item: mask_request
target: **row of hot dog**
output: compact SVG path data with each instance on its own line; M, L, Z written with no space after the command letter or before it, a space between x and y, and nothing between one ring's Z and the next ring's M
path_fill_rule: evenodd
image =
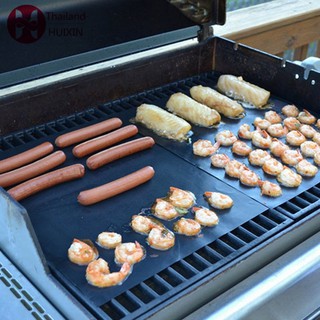
M37 146L26 151L0 161L0 186L4 188L13 187L7 190L10 195L18 201L30 196L41 191L62 183L72 180L82 178L85 173L85 167L79 163L51 171L66 161L66 155L62 150L54 151L54 145L49 142L45 142ZM150 148L154 145L154 140L150 137L139 138L131 141L116 145L117 143L134 136L139 132L135 125L130 125L120 128L123 122L118 118L112 118L96 124L61 135L55 139L55 145L60 148L64 148L75 144L72 150L73 155L78 158L92 154L86 161L86 165L90 170L94 170L108 163L140 151ZM147 166L137 171L108 183L89 190L81 191L78 197L78 201L83 205L89 205L106 199L135 187L151 179L154 175L154 171L152 167Z

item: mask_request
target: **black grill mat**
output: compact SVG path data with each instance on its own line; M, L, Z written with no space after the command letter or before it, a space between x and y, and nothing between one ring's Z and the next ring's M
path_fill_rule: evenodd
M186 160L221 180L253 198L270 208L274 208L286 202L320 182L320 172L316 176L310 178L304 177L301 185L297 188L282 187L283 192L282 196L275 198L265 196L261 196L259 187L254 188L245 186L237 179L232 178L225 174L224 169L215 168L211 166L210 157L205 158L194 155L192 151L192 143L200 139L207 139L213 142L216 134L223 130L230 130L236 135L241 124L246 123L250 124L252 130L254 130L253 122L256 117L264 118L264 113L270 109L259 109L245 108L246 116L242 119L235 120L222 117L222 121L217 128L205 128L192 125L193 136L192 134L190 143L174 143L170 140L158 137L147 129L139 125L139 131L143 134L150 135L157 140L157 143ZM190 96L189 90L192 86L200 84L204 86L215 88L219 74L213 73L208 73L197 77L185 80L163 89L163 97L157 92L157 96L153 94L152 99L145 98L144 101L155 104L164 108L167 101L171 94L178 92L182 92ZM231 151L231 147L220 147L217 153L226 153L229 157L237 160L243 163L259 175L262 180L268 180L275 183L278 183L275 177L264 173L261 167L253 166L249 163L248 158L235 155ZM270 103L271 109L281 113L282 107L288 104L294 104L294 101L286 101L271 94ZM253 146L250 140L243 140L254 149L258 148ZM320 116L312 111L312 114L319 118ZM296 106L301 110L305 107L297 105ZM312 158L306 158L312 163ZM278 139L285 142L285 138Z
M144 151L108 165L95 171L87 171L84 178L80 181L73 181L44 191L37 195L21 201L22 205L27 209L36 233L47 260L51 268L71 290L76 290L84 301L88 298L97 305L102 304L124 291L146 279L177 261L232 230L238 226L265 211L266 207L208 174L160 147L156 145L152 149ZM220 212L220 224L213 228L205 228L200 236L190 238L179 235L176 236L176 243L173 249L163 252L149 248L145 242L145 237L132 231L129 225L132 215L139 213L141 209L150 207L155 198L165 196L170 186L174 186L194 192L197 198L197 205L207 205L201 194L206 191L218 191L223 192L231 196L236 204L229 210ZM85 277L85 267L74 265L67 259L67 250L74 238L95 240L98 234L103 231L113 231L122 233L124 242L137 240L147 249L147 256L145 260L134 266L133 273L122 286L104 289L98 289L87 284ZM146 165L150 165L154 167L156 173L154 178L145 184L123 194L97 204L87 207L82 206L75 200L80 191L105 183L132 172ZM101 256L111 263L111 270L119 270L113 262L113 251L98 248ZM75 162L69 150L66 149L68 159L66 165ZM172 230L173 221L164 223Z

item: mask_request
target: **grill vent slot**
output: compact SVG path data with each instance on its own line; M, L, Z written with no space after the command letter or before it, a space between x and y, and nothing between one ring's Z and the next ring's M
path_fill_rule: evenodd
M9 270L7 270L4 264L0 263L0 279L1 283L5 285L12 294L12 297L20 301L21 305L31 314L34 319L44 320L43 319L49 320L53 320L52 318L39 303L35 301L33 296L29 292L25 290L22 284L11 274Z
M296 196L292 199L281 205L277 207L277 211L282 213L293 219L297 219L306 216L307 214L311 214L316 211L320 208L320 184L318 184Z
M140 315L159 303L159 296L163 299L168 298L199 280L209 274L216 271L221 267L279 231L293 221L272 208L266 212L247 222L211 243L205 246L188 256L134 287L100 307L111 319L131 319L135 317L135 314Z

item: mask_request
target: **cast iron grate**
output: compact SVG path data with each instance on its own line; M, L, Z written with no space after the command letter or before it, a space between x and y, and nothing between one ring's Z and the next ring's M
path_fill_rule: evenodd
M296 196L292 200L288 201L277 207L277 209L280 213L284 214L293 219L297 219L311 214L316 211L320 208L320 184L316 184L316 185Z
M172 265L104 304L100 307L101 311L105 314L104 319L134 319L161 303L200 280L202 278L214 272L218 272L221 267L236 258L286 227L293 221L291 219L273 209L269 209L268 211L247 222L211 243L194 252L190 255Z

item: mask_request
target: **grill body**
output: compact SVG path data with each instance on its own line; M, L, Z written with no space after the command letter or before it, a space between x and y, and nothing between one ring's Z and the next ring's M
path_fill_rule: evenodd
M302 67L222 38L213 37L203 42L187 41L181 46L171 46L165 50L154 50L135 55L131 60L125 59L104 63L86 69L68 73L33 83L28 87L24 85L2 91L0 110L5 116L0 118L1 138L1 157L9 156L43 139L50 139L63 132L93 123L116 114L124 114L127 121L134 113L134 107L146 100L161 100L174 89L185 90L195 81L214 81L216 75L223 73L241 75L248 81L270 90L279 100L308 106L309 111L316 113L319 99L320 74L312 71L306 76ZM99 305L83 298L76 288L67 285L63 275L53 264L48 265L43 232L35 210L28 211L12 199L2 189L0 199L1 223L6 232L1 235L1 248L28 277L65 316L78 314L79 318L125 319L136 318L160 318L167 314L182 317L214 298L319 231L319 185L316 179L303 190L293 194L284 202L273 205L257 203L260 211L254 216L227 231L216 239L195 250L150 276ZM173 152L163 139L156 138L158 147L163 148L177 161L190 163L190 159L184 159L177 153ZM37 200L30 200L25 205L35 209ZM26 265L24 261L32 261L32 267Z

